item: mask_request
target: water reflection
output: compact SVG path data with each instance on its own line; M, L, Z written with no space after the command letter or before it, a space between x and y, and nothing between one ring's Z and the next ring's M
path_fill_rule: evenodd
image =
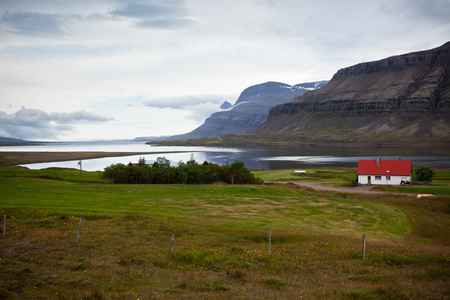
M244 162L247 167L253 169L299 169L325 166L334 167L357 167L358 160L381 158L385 160L400 159L411 160L413 167L421 164L425 164L437 168L450 168L450 151L443 147L379 147L357 146L335 146L331 147L312 145L297 147L262 148L258 149L198 147L151 147L142 143L133 142L120 144L85 144L45 145L45 149L34 146L34 151L73 151L97 151L112 152L150 152L146 154L83 160L83 169L89 171L102 170L107 166L117 163L137 163L142 156L150 165L159 157L166 157L175 166L181 161L186 162L192 158L199 163L206 161L221 165L230 164L236 161ZM53 167L78 168L78 160L74 161L32 164L23 165L29 168L34 169ZM27 147L20 147L21 151L29 151ZM167 153L174 151L183 151L178 153Z

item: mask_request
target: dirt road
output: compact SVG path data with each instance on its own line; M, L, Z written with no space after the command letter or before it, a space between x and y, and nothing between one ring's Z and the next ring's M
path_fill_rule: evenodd
M346 193L367 194L386 194L386 191L370 191L374 186L367 186L345 187L336 187L329 185L338 182L304 182L306 181L298 182L292 182L270 181L266 182L269 183L290 184L294 184L298 186L309 188L316 190L326 191L330 191ZM387 192L390 194L416 196L415 194L405 193L395 193Z

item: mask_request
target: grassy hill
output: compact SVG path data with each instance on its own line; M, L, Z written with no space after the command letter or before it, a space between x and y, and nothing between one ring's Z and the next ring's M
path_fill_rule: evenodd
M113 298L130 299L230 299L292 298L319 299L331 298L352 299L358 298L375 299L448 298L450 233L448 197L444 195L424 202L410 196L382 195L354 195L342 193L319 192L282 184L256 186L218 185L112 185L104 182L100 172L83 172L83 184L79 184L79 171L63 169L31 170L20 168L0 168L0 215L6 215L7 231L0 244L1 260L0 298L107 299ZM345 181L351 170L316 170L314 177ZM272 174L268 171L259 171L258 176L275 179L285 179L291 172ZM361 244L362 234L366 234L366 260L362 261ZM80 240L76 241L81 216L83 217ZM169 251L173 233L175 237L173 252ZM271 235L270 258L268 242L269 231Z

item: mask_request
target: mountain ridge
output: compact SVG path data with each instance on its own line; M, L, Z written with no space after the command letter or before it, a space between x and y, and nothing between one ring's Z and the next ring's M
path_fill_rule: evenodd
M287 140L352 142L377 141L405 141L450 142L450 41L439 48L389 57L378 61L362 63L338 70L327 85L320 89L296 98L287 103L278 105L270 109L267 121L250 133L256 136L265 136L271 139Z
M227 133L242 132L247 132L252 130L261 124L265 121L269 112L270 108L278 104L287 102L294 98L307 92L313 90L320 88L325 85L329 81L320 81L303 83L297 84L292 86L281 82L271 81L254 85L247 88L240 94L234 105L222 111L217 112L208 117L203 124L189 133L172 136L167 140L179 140L210 137L219 137Z
M32 141L31 141L20 139L5 137L0 136L0 145L5 146L25 145L31 145L40 144L40 142Z

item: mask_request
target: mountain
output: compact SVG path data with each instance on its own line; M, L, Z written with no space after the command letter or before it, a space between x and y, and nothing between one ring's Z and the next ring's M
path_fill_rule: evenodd
M228 109L232 107L232 104L230 102L226 101L219 107L222 109Z
M328 81L312 82L299 84L292 86L287 84L276 82L268 82L252 86L245 89L240 95L234 105L227 109L213 114L200 126L191 132L184 134L173 136L169 140L178 140L209 137L218 137L228 133L239 132L248 132L260 125L266 120L269 110L276 105L287 102L296 97L302 95L308 91L315 90L327 84Z
M289 102L271 108L266 122L251 132L254 137L284 141L337 142L450 142L450 41L442 46L434 49L395 56L377 61L362 63L339 70L327 85L320 89L296 98Z
M26 140L3 137L0 137L0 145L4 146L19 145L23 145L38 144L39 142L26 141Z
M164 141L169 139L171 137L169 136L145 136L141 137L136 137L132 140L137 141Z

